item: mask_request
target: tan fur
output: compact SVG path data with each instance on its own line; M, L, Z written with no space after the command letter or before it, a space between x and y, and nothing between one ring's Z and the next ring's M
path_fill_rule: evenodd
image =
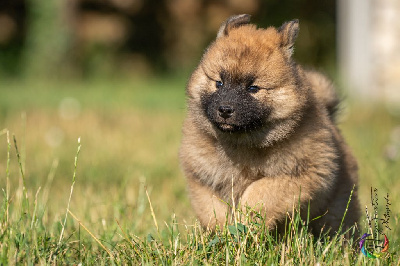
M265 214L267 218L267 226L271 229L282 226L287 214L298 201L304 215L310 202L310 219L325 214L314 223L314 231L318 232L324 227L338 230L353 186L357 184L357 165L335 124L331 116L332 106L336 106L338 101L333 86L325 77L317 72L306 71L294 63L291 57L294 41L297 35L298 25L296 21L286 23L279 29L274 28L258 29L253 25L247 25L249 17L241 16L233 17L222 25L216 40L205 53L199 65L190 78L187 88L188 113L183 126L183 137L180 152L180 160L188 182L189 193L195 212L203 226L213 228L218 224L223 225L230 216L231 211L227 204L252 208ZM238 133L222 132L209 121L203 108L202 96L216 92L215 81L219 80L222 69L233 76L252 75L256 78L253 83L262 89L252 95L257 102L271 110L265 118L262 128ZM344 227L352 226L359 218L359 209L356 186L346 217Z

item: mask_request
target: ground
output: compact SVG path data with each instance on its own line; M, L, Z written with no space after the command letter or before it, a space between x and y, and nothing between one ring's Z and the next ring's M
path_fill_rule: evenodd
M203 232L196 222L187 197L184 178L180 169L177 155L181 134L181 127L185 112L185 78L163 78L136 79L96 79L84 81L48 81L27 80L2 82L0 102L0 179L2 207L0 213L0 263L85 263L89 264L114 262L119 263L181 264L194 263L282 263L308 263L375 262L361 255L355 246L341 244L341 237L327 241L307 235L304 230L293 231L282 241L277 241L270 235L266 235L261 226L256 224L245 227L240 223L225 228L214 234ZM342 106L339 117L340 128L358 160L360 168L360 201L362 206L367 205L371 215L371 187L377 189L379 218L383 218L386 211L386 196L390 199L390 229L384 229L390 241L390 256L380 260L384 263L399 263L398 251L399 247L400 190L400 117L390 113L384 104L359 102L349 96ZM64 231L61 235L72 186L73 190ZM359 230L367 230L365 215L363 215ZM15 148L14 135L18 149L19 159ZM76 160L76 178L73 182ZM81 144L79 156L76 151Z

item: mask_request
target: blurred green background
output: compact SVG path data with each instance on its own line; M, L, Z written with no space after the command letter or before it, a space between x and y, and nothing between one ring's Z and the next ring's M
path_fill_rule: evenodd
M225 19L233 14L248 13L252 15L252 20L260 26L279 26L286 21L296 18L301 20L301 31L296 48L296 58L308 65L334 72L335 66L335 38L336 2L327 0L319 1L304 0L298 1L285 1L272 0L268 1L252 0L244 2L236 0L222 1L176 0L172 1L160 0L82 0L66 1L3 0L0 6L0 76L22 77L28 75L48 77L86 78L101 75L114 75L141 76L145 74L180 72L195 65L205 47L214 37L219 26Z
M294 18L300 19L300 33L296 43L295 58L299 63L321 70L337 81L336 42L337 18L336 1L286 0L215 1L179 0L78 0L72 1L2 0L0 5L0 130L6 128L14 133L19 144L29 195L33 199L37 190L42 187L43 220L51 227L64 214L70 188L77 140L81 136L82 150L79 159L77 181L70 209L96 232L108 230L106 225L115 226L115 218L139 235L151 231L151 217L144 196L144 188L149 190L158 219L168 221L174 212L181 220L192 222L194 218L186 193L185 182L177 157L185 108L184 88L189 75L199 60L206 46L215 36L220 24L232 14L251 13L253 22L263 27L276 26ZM358 159L360 167L360 195L362 206L370 203L370 187L379 187L382 212L384 207L384 196L389 192L393 205L392 224L398 224L400 203L399 182L400 117L387 111L384 103L359 101L356 97L345 100L340 117L341 129ZM16 191L20 181L14 147L11 152L11 191ZM6 176L7 142L3 134L0 140L0 177ZM0 187L5 187L5 179L0 178ZM393 234L400 234L395 228Z

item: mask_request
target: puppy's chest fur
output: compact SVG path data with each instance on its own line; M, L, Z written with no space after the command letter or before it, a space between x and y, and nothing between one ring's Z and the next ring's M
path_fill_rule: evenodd
M311 174L316 173L329 175L335 169L319 169L317 165L319 160L314 160L301 151L292 149L290 144L277 147L272 147L269 149L262 149L225 146L217 141L211 139L203 140L201 146L191 150L193 153L191 157L192 173L201 183L211 188L217 196L227 202L238 201L246 188L253 182L262 178L279 178L283 176L294 178L299 178L305 173ZM332 155L330 159L330 168L333 168L332 160L336 156Z

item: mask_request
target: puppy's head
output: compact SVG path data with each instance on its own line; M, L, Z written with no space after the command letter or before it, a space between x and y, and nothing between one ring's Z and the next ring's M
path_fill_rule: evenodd
M293 46L299 30L299 22L295 20L285 23L279 28L270 27L266 29L258 29L253 25L249 24L250 15L238 15L230 18L222 24L215 41L206 51L198 67L193 74L187 88L189 108L197 125L216 137L232 140L238 143L265 146L288 136L301 119L304 109L307 104L307 89L302 85L296 65L292 61Z

